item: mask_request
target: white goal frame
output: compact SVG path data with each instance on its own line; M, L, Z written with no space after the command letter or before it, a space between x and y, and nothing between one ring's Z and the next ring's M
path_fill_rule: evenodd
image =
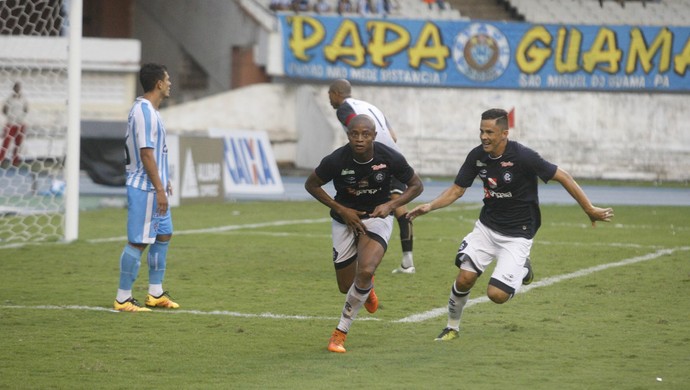
M0 197L0 245L13 245L47 240L74 241L79 237L79 200L82 73L82 14L83 0L65 0L61 2L25 1L17 0L0 3L2 14L0 42L1 76L0 106L3 110L0 120L0 140L3 150L0 171ZM21 106L11 102L10 97L17 85L21 86L20 91L28 105L25 118L19 117L21 128L13 121ZM3 109L8 101L7 112Z
M69 242L78 239L79 219L79 182L80 160L80 139L81 129L80 125L81 113L81 50L83 5L82 0L70 0L69 19L69 42L68 75L69 84L68 97L68 120L65 168L65 207L64 230L64 241Z

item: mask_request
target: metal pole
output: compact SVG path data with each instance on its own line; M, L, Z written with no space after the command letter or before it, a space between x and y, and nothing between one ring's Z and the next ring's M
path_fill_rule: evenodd
M65 210L64 241L69 242L78 239L79 217L79 176L80 154L80 130L81 102L80 98L81 90L81 67L82 10L83 0L70 0L69 21L68 91L68 117L67 140L65 167Z

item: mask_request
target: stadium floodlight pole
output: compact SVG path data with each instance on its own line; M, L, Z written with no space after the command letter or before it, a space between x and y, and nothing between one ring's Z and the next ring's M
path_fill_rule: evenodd
M67 142L65 164L65 212L64 241L69 242L78 239L79 211L79 176L80 154L80 137L81 103L80 99L81 89L81 73L82 69L81 54L82 22L82 0L70 0L69 19L68 93L68 117Z

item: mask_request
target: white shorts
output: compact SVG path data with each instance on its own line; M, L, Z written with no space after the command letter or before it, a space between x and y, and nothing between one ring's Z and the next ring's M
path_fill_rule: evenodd
M357 237L348 226L332 219L333 261L336 269L342 268L348 265L355 260L357 253ZM383 247L385 253L393 228L393 215L383 218L370 218L362 220L367 230L367 234L370 238L379 242Z
M514 291L505 291L512 294L517 291L522 284L525 260L529 256L533 240L520 237L511 237L500 234L487 227L477 220L474 229L463 240L458 250L456 265L462 260L462 254L467 255L471 260L462 261L459 267L464 270L475 272L482 274L492 262L497 258L497 263L491 278L500 282L498 286L502 283Z

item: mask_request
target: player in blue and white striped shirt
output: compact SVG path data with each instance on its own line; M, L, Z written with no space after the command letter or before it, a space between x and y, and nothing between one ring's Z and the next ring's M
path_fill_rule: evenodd
M159 114L158 109L162 101L170 96L171 81L165 66L157 64L144 64L138 74L145 94L137 98L129 114L126 138L126 158L128 209L127 231L128 239L120 259L120 281L114 306L114 310L135 312L151 310L142 306L132 296L132 287L137 277L140 266L140 258L147 246L151 244L147 257L149 268L149 285L146 306L169 308L175 309L179 307L162 288L163 277L165 273L168 245L173 233L172 221L167 197L172 193L171 183L168 179L168 161L165 129Z

